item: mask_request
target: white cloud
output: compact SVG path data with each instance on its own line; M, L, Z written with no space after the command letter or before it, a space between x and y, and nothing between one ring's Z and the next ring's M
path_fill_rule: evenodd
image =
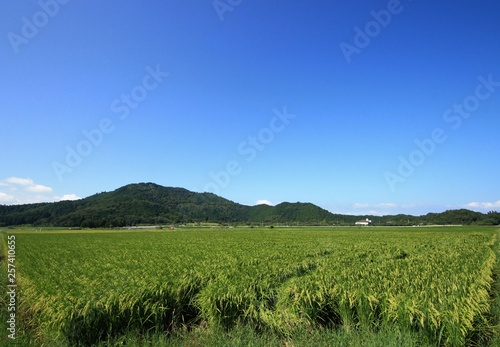
M500 200L498 200L494 202L471 202L465 205L463 206L467 208L468 208L484 210L499 209L500 207Z
M398 207L398 205L393 203L380 203L382 204L378 204L377 206L383 208L394 208Z
M65 194L61 196L54 195L51 187L36 183L32 178L10 177L0 181L0 204L22 204L46 202L55 202L65 200L76 200L81 198L75 194Z
M56 197L57 201L62 201L77 200L81 199L80 197L74 194L66 194L61 197Z
M33 180L28 178L10 177L6 179L5 178L5 182L12 184L15 184L24 186L28 186L34 184Z
M27 195L17 196L16 199L16 203L19 204L31 204L38 203L51 202L47 197L39 194L37 195Z
M259 200L257 200L256 205L264 204L266 205L273 206L273 202L272 204L269 200L263 199Z
M385 203L378 203L374 204L364 203L356 203L352 204L350 208L349 207L350 212L346 214L357 215L376 215L378 216L394 214L395 213L394 209L402 208L397 204L389 202Z
M53 189L49 187L42 185L37 184L33 184L33 185L26 187L26 191L30 192L41 193L47 193L52 192Z
M0 203L10 203L15 201L15 198L11 195L1 192L0 193Z
M2 185L2 186L11 185L19 185L23 187L26 191L36 193L47 193L52 192L53 188L45 186L44 185L36 184L33 180L29 178L10 177L6 179L5 179L3 184Z
M373 215L380 216L385 215L388 213L376 210L369 210L365 212L364 215Z

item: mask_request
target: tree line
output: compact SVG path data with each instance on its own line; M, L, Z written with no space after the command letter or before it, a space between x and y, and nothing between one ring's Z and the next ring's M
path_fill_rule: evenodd
M151 225L195 223L206 223L260 225L317 225L332 226L353 225L357 220L368 218L372 220L372 224L386 226L448 224L481 225L500 225L500 213L492 211L485 214L464 209L447 211L440 213L431 213L421 216L404 215L380 216L358 216L334 214L313 204L300 202L292 203L285 202L275 206L262 205L248 206L239 204L210 193L197 193L181 188L164 187L151 183L142 183L124 186L112 192L99 193L82 200L20 205L0 205L0 227L20 225L95 228L107 228L149 224Z

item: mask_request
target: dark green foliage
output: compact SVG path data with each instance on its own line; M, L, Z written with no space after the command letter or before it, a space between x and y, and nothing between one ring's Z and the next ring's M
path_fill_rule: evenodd
M108 227L116 227L143 224L157 224L199 222L221 222L225 223L238 221L247 207L219 197L209 193L196 193L180 188L163 187L152 183L127 185L112 192L100 193L81 200L53 203L35 204L11 206L0 206L0 221L4 226L25 224L55 226Z
M462 209L460 210L449 210L439 214L434 213L430 213L425 216L425 219L431 224L475 224L485 217L482 213L470 211L471 210Z
M372 220L374 225L389 226L443 224L463 224L500 225L500 213L494 212L484 214L467 210L452 210L441 213L432 213L422 216L401 215L389 216L358 216L334 214L311 203L291 203L285 202L275 206L262 205L248 206L239 204L210 193L197 193L181 188L164 187L152 183L129 184L112 192L99 193L81 200L8 206L0 205L0 227L20 225L101 228L143 225L198 223L242 224L257 225L265 224L312 225L353 225L357 220L368 218Z
M253 206L247 206L239 204L210 193L195 193L182 188L163 187L152 183L130 184L111 192L100 193L81 200L49 203L8 206L0 206L0 226L21 225L29 224L34 225L94 228L127 226L145 224L174 224L211 222L224 224L233 223L272 223L331 224L336 219L333 214L312 204L306 203L283 203L274 207L265 205Z

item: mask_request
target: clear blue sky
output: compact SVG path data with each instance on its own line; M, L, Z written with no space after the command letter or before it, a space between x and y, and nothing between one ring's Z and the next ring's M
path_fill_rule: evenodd
M420 214L464 207L479 211L500 210L500 3L493 1L410 0L370 1L316 1L210 0L93 1L44 0L27 2L5 1L0 4L0 111L2 130L0 141L0 203L8 204L80 198L135 182L150 182L197 191L209 191L248 206L258 202L309 201L333 212L357 214Z

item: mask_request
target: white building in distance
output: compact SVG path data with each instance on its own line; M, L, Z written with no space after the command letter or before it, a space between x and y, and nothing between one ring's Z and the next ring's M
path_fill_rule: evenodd
M367 218L364 220L362 220L355 222L355 225L366 226L370 225L373 222Z

